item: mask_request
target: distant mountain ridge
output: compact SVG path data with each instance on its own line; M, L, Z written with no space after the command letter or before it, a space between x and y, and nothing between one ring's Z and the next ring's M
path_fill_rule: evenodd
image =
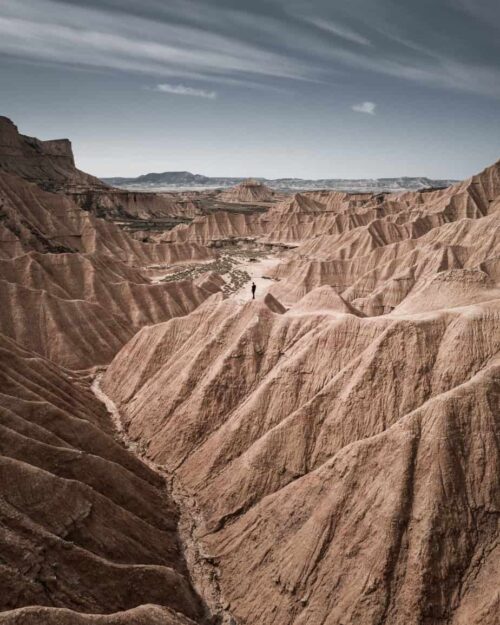
M330 189L348 191L355 191L378 192L416 190L447 187L457 182L456 180L446 179L432 179L423 176L421 177L404 177L369 179L356 179L328 178L312 180L297 178L288 178L270 179L255 177L254 179L263 183L276 191ZM149 173L133 178L120 177L102 178L102 181L113 186L140 190L188 188L227 188L241 183L248 178L234 177L210 177L185 171L175 172Z

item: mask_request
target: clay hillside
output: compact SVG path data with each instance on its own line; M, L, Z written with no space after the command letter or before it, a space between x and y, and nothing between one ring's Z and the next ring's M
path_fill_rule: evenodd
M206 214L184 214L185 222L172 228L148 227L147 236L130 236L117 219L120 193L128 194L135 217L151 214L151 201L178 205L174 193L166 197L118 191L77 170L67 141L41 141L20 135L10 120L0 122L0 625L497 625L500 599L500 162L456 185L440 190L383 194L318 191L278 197L249 182L212 201ZM97 211L106 197L112 198L113 210Z

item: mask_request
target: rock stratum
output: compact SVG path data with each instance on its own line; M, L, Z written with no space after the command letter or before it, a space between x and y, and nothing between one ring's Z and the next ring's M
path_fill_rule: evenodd
M0 172L17 175L25 180L35 183L45 190L64 194L71 197L79 206L99 217L138 217L142 218L180 216L192 216L193 208L182 202L177 203L162 194L131 192L110 186L97 178L76 169L71 143L68 139L42 141L36 138L20 134L14 123L8 118L0 116Z
M67 184L74 165L65 144L18 138L9 130L14 153L0 159L0 462L2 474L0 497L0 624L215 625L497 625L500 597L500 162L447 189L386 194L316 191L261 200L269 206L259 212L212 209L146 243L80 206ZM265 256L265 274L258 279L257 299L227 290L228 250L245 248ZM257 198L239 196L224 202L251 206ZM59 188L46 184L61 168L66 172ZM83 175L73 183L87 189L95 183ZM39 156L26 158L26 141ZM253 256L245 267L259 264Z

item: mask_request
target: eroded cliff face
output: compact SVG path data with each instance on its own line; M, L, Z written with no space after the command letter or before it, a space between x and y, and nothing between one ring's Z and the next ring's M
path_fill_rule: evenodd
M70 140L66 139L44 141L20 134L14 123L6 117L0 117L0 171L18 176L24 179L37 184L46 190L51 191L67 190L80 187L97 188L105 188L104 184L94 177L84 173L76 168Z
M131 192L114 188L104 183L97 178L79 170L75 165L71 142L67 139L42 141L36 138L20 134L16 126L10 119L0 116L0 172L18 176L23 179L36 184L44 190L63 194L72 198L80 207L99 217L110 218L131 217L148 218L176 216L192 217L193 207L188 207L184 204L174 202L169 198L160 194Z
M241 219L206 217L178 230L179 240L208 240L235 230L266 239L291 217L308 225L303 244L285 255L266 299L244 303L214 295L189 315L141 330L115 357L101 384L118 406L128 433L146 456L166 467L201 511L197 536L205 555L219 567L221 589L237 623L326 625L495 624L498 614L500 491L500 279L498 259L500 251L499 164L464 183L438 192L381 198L331 197L330 208L316 198L297 198L263 216Z

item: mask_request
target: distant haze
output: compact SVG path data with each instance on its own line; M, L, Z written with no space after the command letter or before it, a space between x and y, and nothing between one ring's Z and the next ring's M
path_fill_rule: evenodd
M296 178L284 178L271 180L260 178L257 182L272 189L286 192L295 191L329 189L341 191L366 193L395 192L447 187L458 181L450 180L434 180L422 177L416 178L402 178L356 179L319 179L311 180ZM150 173L134 178L123 178L119 177L103 178L103 181L113 186L134 190L149 191L230 188L243 182L243 178L208 177L188 172L164 172L162 173Z
M100 177L134 177L148 172L191 171L215 177L379 178L408 176L462 180L500 158L500 5L497 0L351 0L345 3L328 0L181 0L133 2L129 0L2 0L0 7L0 114L13 118L22 133L43 138L71 138L78 167Z

